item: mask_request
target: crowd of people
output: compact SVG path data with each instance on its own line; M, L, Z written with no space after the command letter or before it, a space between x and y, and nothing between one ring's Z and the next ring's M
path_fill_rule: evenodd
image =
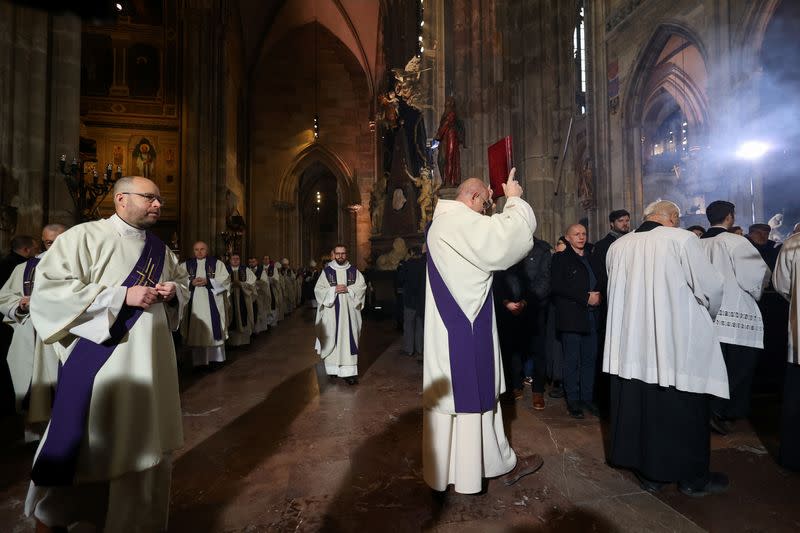
M689 497L718 493L729 487L726 475L710 471L710 431L729 433L748 415L755 371L772 331L786 331L786 315L763 303L769 294L779 299L789 318L789 345L776 348L789 356L785 377L780 464L800 471L800 357L798 353L800 233L779 244L769 239L770 225L752 224L746 236L736 233L734 204L714 201L705 209L711 227L680 229L680 209L669 200L646 205L642 222L633 231L628 210L611 212L608 235L591 245L584 224L571 224L554 247L535 237L536 217L512 171L503 188L504 209L491 215L493 191L477 178L463 181L454 200L439 200L422 248L415 248L397 273L403 293L404 352L423 363L423 478L436 491L481 492L485 478L502 476L508 486L537 471L544 462L538 454L517 456L505 436L501 402L519 402L527 383L532 387L532 409L541 410L553 399L563 398L569 417L606 416L611 424L608 464L633 471L644 489L653 492L672 482ZM367 283L348 259L346 246L336 245L324 267L293 270L288 262L230 254L226 261L211 256L206 242L194 243L193 257L183 262L148 229L158 221L163 203L158 187L147 178L125 177L114 184L114 216L70 228L54 223L43 228L40 244L28 235L13 238L11 251L0 263L0 312L4 317L0 350L7 354L3 410L24 413L28 439L39 440L24 512L37 520L37 531L60 531L85 520L109 531L157 531L166 529L172 454L183 442L176 346L184 346L195 368L223 364L226 347L242 346L279 323L305 302L316 310L316 349L327 374L357 385L359 344Z
M770 240L768 224L752 224L746 236L735 223L735 205L726 201L714 201L705 209L710 227L680 228L680 210L673 202L657 201L644 208L644 221L633 230L628 210L610 212L608 234L592 246L583 223L570 225L552 251L549 244L532 236L536 221L511 178L513 193L502 212L487 217L492 191L480 182L463 184L456 201L439 201L426 244L439 252L427 256L428 288L424 326L431 329L443 323L446 334L425 332L425 429L423 449L428 451L425 473L427 484L440 492L453 483L457 492L478 492L480 479L518 471L502 430L501 405L521 400L525 383L532 385L532 408L544 410L546 384L551 398L564 398L568 415L580 419L588 414L609 419L611 440L606 456L610 465L632 470L645 490L655 492L673 481L686 496L702 496L727 490L727 476L709 470L711 430L724 435L735 429L735 421L748 417L754 377L765 346L764 331L786 331L786 311L791 300L789 347L780 344L781 333L771 343L781 358L791 355L785 379L781 464L797 470L800 411L793 399L797 397L797 251L800 235L794 234L784 244ZM496 341L477 339L482 315L492 298L495 306ZM503 379L494 378L498 403L483 388L480 375L491 374L492 358ZM473 433L461 435L458 425L470 413L481 413L483 421L470 423ZM521 475L533 472L542 459L526 457ZM479 404L458 403L459 391L463 399L478 395ZM466 346L486 343L485 350L474 355ZM778 305L761 297L766 293L779 297ZM411 335L406 334L406 353L411 353ZM483 449L483 457L475 456L471 448Z

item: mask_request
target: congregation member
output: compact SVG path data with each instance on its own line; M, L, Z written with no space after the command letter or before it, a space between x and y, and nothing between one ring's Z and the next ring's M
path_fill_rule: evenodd
M14 389L5 356L8 351L14 333L12 327L0 320L0 415L13 415L15 411ZM38 253L37 243L33 238L27 235L17 235L11 239L10 252L0 260L0 288L6 283L14 269L19 265L24 263Z
M410 256L397 270L398 282L403 291L403 352L410 357L416 356L421 357L423 353L424 331L424 324L426 265L426 259L419 247L411 247Z
M314 293L314 288L321 272L317 267L317 262L314 260L310 260L308 269L304 272L302 289L303 293L303 300L309 308L316 309L317 307L317 302Z
M698 238L702 237L705 234L706 230L703 226L697 225L692 225L685 229L695 234Z
M492 290L493 272L507 269L521 260L532 247L536 221L532 208L521 197L523 192L512 171L503 187L507 201L502 212L487 217L481 214L492 208L492 190L479 179L469 178L459 185L455 200L439 199L427 237L427 255L428 277L426 288L423 377L423 478L434 491L444 491L452 484L456 492L466 494L479 493L483 487L483 479L503 476L507 486L539 469L543 462L539 455L517 456L506 438L499 397L506 389L501 366L498 333L495 326Z
M256 279L256 297L253 305L255 318L254 331L254 335L268 330L269 326L269 315L271 308L272 301L268 275L265 267L260 263L256 257L250 257L248 260L248 267L254 275Z
M350 385L358 384L358 348L362 325L362 312L365 300L366 284L363 276L354 265L350 264L347 257L347 248L339 243L333 250L333 260L324 267L315 287L315 296L318 303L316 322L316 349L324 363L327 375L341 377Z
M770 269L770 272L774 270L779 252L781 248L780 244L769 239L769 236L772 228L767 224L758 223L749 226L746 237L750 242L758 251L762 258Z
M711 403L711 428L721 434L727 434L731 430L730 422L748 417L753 379L763 345L764 327L761 312L758 305L763 289L768 282L771 272L758 252L745 237L730 231L735 221L735 205L726 201L713 201L706 207L706 214L711 226L701 238L701 243L709 260L724 279L724 291L722 303L715 319L715 331L720 343L727 370L730 399L714 398Z
M25 415L25 442L39 440L43 429L49 419L54 389L56 385L59 360L52 345L44 345L41 338L35 330L29 314L30 298L36 279L36 267L46 252L66 227L60 224L51 224L43 227L41 240L44 252L18 265L12 272L10 277L0 290L0 311L4 316L4 321L14 329L13 337L8 351L7 359L15 394L17 411Z
M644 221L635 232L621 238L610 247L607 258L608 284L608 309L603 370L611 375L610 436L608 462L612 465L633 470L645 490L655 492L668 483L677 482L679 491L692 497L725 491L728 486L727 476L710 471L709 395L728 398L727 372L713 322L723 298L723 279L707 258L700 242L692 233L680 229L679 207L670 201L657 201L644 208Z
M175 354L171 332L177 329L188 297L188 274L165 244L148 230L159 220L163 203L158 187L146 177L123 177L115 183L112 196L116 212L111 218L81 224L61 234L39 263L29 309L34 327L44 343L53 345L62 364L50 422L35 456L25 514L36 518L38 532L63 531L79 522L92 523L97 530L117 533L167 530L172 460L171 453L182 445L182 420Z
M580 224L573 224L566 230L565 237L568 245L565 250L552 258L551 271L551 292L555 307L556 330L560 333L564 359L563 372L563 381L568 413L574 418L584 418L584 408L595 416L599 416L599 409L594 401L594 387L598 348L597 341L597 331L598 311L602 298L598 288L598 280L590 264L586 247L587 236L585 227Z
M504 378L507 390L500 398L506 403L511 404L523 397L523 369L528 358L531 345L531 329L529 323L530 316L527 311L529 298L528 287L523 270L525 259L525 258L505 270L494 273L492 284L496 320Z
M253 305L256 295L256 278L252 271L241 263L241 256L237 253L232 253L229 260L229 272L231 279L230 301L231 317L228 345L234 347L250 344L254 323Z
M530 330L530 343L528 349L529 355L523 365L525 376L531 377L532 397L532 406L534 410L543 410L545 406L544 394L547 377L548 340L547 329L547 324L550 302L551 280L551 265L552 259L551 246L545 241L533 236L534 246L522 262L522 270L527 288L527 307L528 319L527 326Z
M591 263L596 274L603 277L606 275L605 260L609 248L616 240L625 235L630 231L630 213L624 209L619 209L611 212L608 217L610 229L606 236L597 242L592 250L591 259Z
M800 234L794 234L785 240L777 259L772 279L774 289L790 303L790 312L788 322L789 337L788 350L788 362L786 369L783 399L779 461L782 466L791 470L800 471L800 334L798 333L800 325Z
M228 337L228 312L225 302L226 295L231 291L231 278L225 265L215 257L209 255L208 245L201 240L193 244L194 258L188 260L183 264L189 276L189 301L181 330L184 342L191 350L193 368L207 368L210 364L219 365L226 361L225 344Z

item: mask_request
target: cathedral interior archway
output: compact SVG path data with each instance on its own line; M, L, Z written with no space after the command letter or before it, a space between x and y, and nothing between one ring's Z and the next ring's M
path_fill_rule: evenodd
M330 169L320 162L315 162L303 172L298 190L298 203L300 211L300 256L303 266L313 259L320 263L320 258L328 253L341 240L341 236L346 232L341 199L338 190L336 177Z

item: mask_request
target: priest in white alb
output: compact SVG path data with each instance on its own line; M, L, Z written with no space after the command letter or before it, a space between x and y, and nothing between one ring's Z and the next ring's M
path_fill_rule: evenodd
M670 201L657 201L644 209L644 221L637 230L618 239L611 245L606 257L608 310L602 371L610 374L610 437L608 462L612 465L633 470L645 491L656 492L666 484L677 482L679 491L693 497L722 492L729 486L725 474L710 472L709 397L728 398L728 380L724 361L713 323L723 298L723 279L709 261L694 233L680 228L679 207Z
M779 462L783 467L800 472L800 275L800 234L794 234L784 241L778 257L772 279L775 290L790 302L788 322L788 362L786 370L783 400Z
M248 267L254 275L256 279L256 289L257 293L254 305L256 318L254 328L254 335L268 330L272 300L267 269L260 263L256 257L250 257L248 260Z
M730 399L713 398L711 402L711 428L721 434L727 434L730 430L729 422L749 417L752 384L758 362L764 346L764 324L758 303L771 275L769 268L754 245L747 238L728 231L735 223L735 205L726 201L713 201L706 208L706 216L712 226L700 237L700 242L712 264L724 279L724 291L721 306L716 316L714 325L721 347L727 370L730 394Z
M53 345L62 364L50 422L34 459L32 480L25 507L26 514L37 519L37 531L63 531L79 522L91 522L97 530L117 533L167 530L172 452L183 444L182 419L172 331L177 330L188 295L188 274L165 244L147 229L158 221L163 204L158 187L147 178L127 177L116 181L112 195L116 213L112 217L75 226L61 235L39 263L30 304L31 320L44 343Z
M315 286L315 295L319 304L316 317L316 331L317 335L316 348L324 363L327 375L343 377L348 384L353 385L358 384L358 348L362 322L361 313L365 302L366 284L362 275L355 266L350 264L347 258L347 248L339 243L334 249L334 259L323 270Z
M504 429L499 396L505 389L492 295L493 272L507 269L521 260L532 249L536 220L532 207L521 198L523 192L512 171L503 189L507 199L503 212L488 216L481 214L492 207L492 191L480 179L472 178L461 183L455 201L439 199L427 237L427 274L424 335L423 410L423 476L427 484L436 491L444 491L452 484L456 492L468 494L481 492L484 479L505 475L504 482L509 485L541 468L542 460L539 455L517 456L509 444Z
M288 258L284 258L281 262L282 267L281 272L284 278L284 284L288 308L290 313L294 311L297 307L296 280L294 272L291 270Z
M205 367L212 363L218 364L225 361L225 342L228 337L228 324L225 297L231 290L231 281L226 266L215 257L208 255L208 245L202 241L197 241L193 247L194 258L186 261L183 265L189 274L190 286L190 298L181 329L182 336L185 344L191 348L193 367Z
M51 224L44 227L42 234L42 245L46 251L17 266L4 286L0 290L0 312L5 316L4 321L12 326L14 331L7 357L8 364L12 379L18 411L24 412L26 426L25 441L38 441L50 415L54 389L56 385L59 359L52 345L43 344L41 337L37 334L30 319L30 298L35 282L36 267L58 236L66 230L66 226L59 224Z
M280 294L277 286L277 282L274 264L268 255L264 255L262 261L262 265L264 268L266 279L269 285L271 303L270 304L268 316L268 325L273 327L277 325L280 319L279 315L280 311Z
M254 323L254 315L253 304L256 294L256 278L252 271L241 263L241 258L239 254L235 253L230 256L229 260L231 283L230 301L231 313L231 320L228 343L232 347L250 344Z

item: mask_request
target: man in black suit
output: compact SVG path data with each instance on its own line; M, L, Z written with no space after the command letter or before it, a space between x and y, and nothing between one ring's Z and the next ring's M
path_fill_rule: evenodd
M598 347L597 338L598 308L602 300L601 294L598 289L598 280L589 262L588 254L585 249L587 237L585 227L579 223L568 227L565 237L569 244L563 253L553 255L551 269L551 292L556 312L556 330L561 334L564 356L564 384L569 414L575 418L583 418L583 408L595 416L599 416L599 410L593 400L596 364Z

